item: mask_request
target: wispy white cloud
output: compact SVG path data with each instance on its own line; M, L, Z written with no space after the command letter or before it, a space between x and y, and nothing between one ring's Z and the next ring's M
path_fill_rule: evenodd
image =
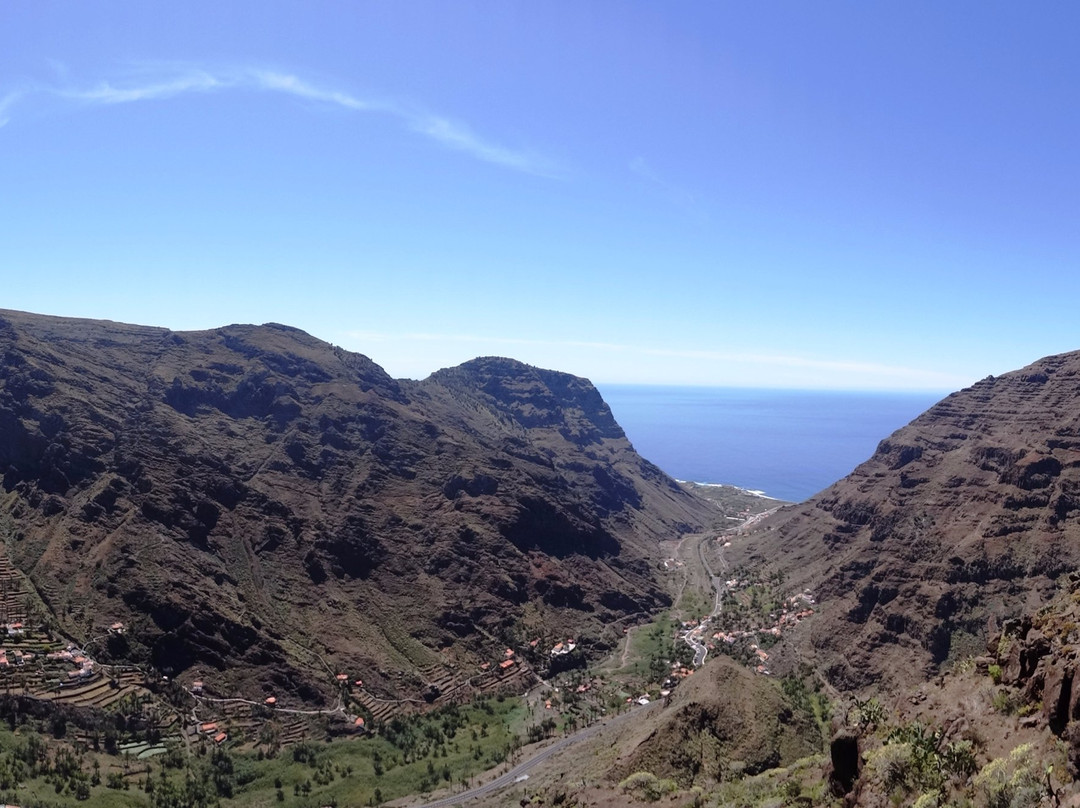
M775 366L796 369L806 369L894 378L926 379L930 377L939 378L943 382L953 383L958 379L952 375L908 367L846 360L831 360L776 354L727 352L688 348L684 349L640 348L642 353L652 356L686 358L706 361Z
M689 191L667 180L659 173L641 156L636 156L629 162L628 167L631 172L660 189L668 200L686 211L703 220L707 218L696 195Z
M399 103L369 100L342 90L313 83L291 73L257 68L211 70L189 67L173 67L118 79L104 80L87 87L70 85L37 85L29 89L14 90L0 97L0 127L10 121L10 110L30 95L41 94L87 105L111 105L167 99L197 93L259 91L279 93L319 104L327 104L355 112L382 114L398 119L407 129L425 137L443 147L464 153L480 161L517 171L545 177L557 177L563 174L553 162L532 152L506 147L478 135L467 125Z
M346 92L318 87L293 75L265 70L250 70L248 75L260 89L284 93L308 100L332 104L352 110L367 112L375 111L396 112L392 107L376 104L359 98Z
M402 333L394 333L363 331L348 331L344 336L361 341L374 342L405 341L412 342L467 343L479 344L491 346L502 345L591 348L612 351L620 351L633 350L627 346L611 343L591 341L535 339L506 337L489 337L466 334L444 334L420 332Z
M21 97L21 93L15 92L10 92L0 98L0 128L8 123L10 118L7 113L8 109L14 105Z
M509 149L487 142L476 135L466 127L439 116L410 116L412 129L437 141L449 148L462 151L484 161L532 174L554 178L562 174L550 162L533 154Z
M104 104L118 104L161 99L194 92L206 92L230 87L229 83L211 74L201 71L194 71L183 75L176 76L166 80L147 84L123 86L117 86L107 81L103 81L88 89L69 89L52 91L57 95L85 102Z
M760 352L712 350L690 347L658 348L598 341L501 337L487 337L470 334L446 334L421 332L397 333L366 331L352 331L342 335L360 344L389 343L467 344L476 345L478 353L497 353L503 348L522 347L561 350L586 351L643 365L654 360L689 360L688 366L713 369L736 366L774 369L777 373L811 371L840 384L846 379L857 379L864 385L883 388L894 387L936 389L954 389L970 383L969 379L959 375L923 369L842 359L826 359ZM702 372L702 378L719 378L715 372ZM798 378L806 381L806 374L799 373Z

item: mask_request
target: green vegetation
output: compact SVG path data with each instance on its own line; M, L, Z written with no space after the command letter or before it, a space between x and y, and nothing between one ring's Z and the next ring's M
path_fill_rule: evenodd
M650 802L654 802L677 791L678 787L676 781L669 779L660 779L649 772L637 772L630 775L619 783L619 788L626 794L636 799Z
M868 763L882 782L887 793L901 795L932 792L944 794L945 786L951 781L961 782L970 777L976 770L973 744L967 740L945 743L941 729L933 729L916 722L893 728L886 737L883 745L869 758Z
M651 623L638 628L632 633L627 665L619 673L624 677L638 680L637 684L662 681L669 674L671 661L675 658L675 642L676 622L669 612L663 612Z
M780 681L782 691L789 701L793 709L799 710L812 717L819 729L824 740L828 737L830 720L832 712L830 704L825 694L821 692L819 683L814 679L812 688L807 686L806 679L813 678L808 671L803 671L800 676L792 675L783 677Z
M982 768L974 779L974 787L988 808L1026 808L1040 804L1042 797L1047 790L1042 781L1041 774L1033 759L1030 746L1025 744L1017 747L1005 758L995 759Z
M0 800L27 806L73 806L87 801L97 807L198 808L223 804L242 806L375 805L394 798L446 788L465 789L475 775L516 758L524 740L516 731L526 728L521 700L494 697L446 707L420 716L393 719L384 726L380 735L348 740L303 741L284 748L275 756L267 756L262 746L216 747L201 738L189 749L176 740L160 747L121 741L114 733L97 752L82 740L55 740L47 731L48 721L23 720L14 731L0 729ZM136 755L152 749L161 753L146 759ZM553 731L555 722L538 730L544 736Z
M688 586L684 592L677 606L678 611L689 619L700 619L710 614L713 608L713 596L711 591L707 594L697 589Z

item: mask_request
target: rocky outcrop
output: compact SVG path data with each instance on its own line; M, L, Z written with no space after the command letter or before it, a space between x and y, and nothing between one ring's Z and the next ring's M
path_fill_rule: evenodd
M13 526L6 546L66 631L80 638L117 619L129 624L132 653L173 676L195 669L237 689L275 688L313 699L332 691L319 658L337 669L360 670L371 687L389 692L420 692L425 685L416 672L437 663L473 663L487 648L538 634L582 637L582 647L602 648L620 635L614 621L639 618L669 601L655 574L658 541L711 519L710 509L636 454L596 389L586 380L497 358L478 359L419 382L392 379L369 358L336 348L293 328L273 324L188 332L0 311L0 509Z
M1080 627L1080 574L1071 573L1068 588L1036 612L1005 622L1000 631L991 637L988 644L993 649L991 654L979 663L988 672L995 665L994 673L1006 702L1030 716L1025 721L1039 720L1066 743L1073 777L1080 775Z

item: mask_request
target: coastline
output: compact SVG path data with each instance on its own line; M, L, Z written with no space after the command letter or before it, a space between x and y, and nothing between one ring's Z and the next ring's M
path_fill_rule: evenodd
M678 483L685 485L708 488L726 488L733 489L744 494L779 502L785 501L767 494L762 490L752 489L746 488L732 484L722 483L711 483L688 480L683 480L675 478Z

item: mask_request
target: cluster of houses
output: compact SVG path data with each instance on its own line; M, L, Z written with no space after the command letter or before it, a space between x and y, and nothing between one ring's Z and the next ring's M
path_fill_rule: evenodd
M564 642L561 641L557 643L550 649L549 654L553 657L568 654L574 650L577 646L576 642L572 639L568 639ZM510 648L506 648L503 654L503 659L496 664L498 668L505 671L513 667L517 662L515 651ZM481 663L479 667L481 671L487 671L491 669L494 664L489 661ZM537 648L540 642L539 637L527 643L532 650Z
M72 664L77 667L67 670L66 677L68 682L77 682L92 677L95 671L95 663L71 643L64 649L47 653L44 657L50 662L68 664ZM35 659L35 654L31 652L0 647L0 669L12 666L23 666ZM20 624L14 624L19 627L17 631L22 632Z
M199 725L199 732L212 740L216 745L220 745L228 739L228 734L220 728L216 722L206 722Z
M21 666L33 658L33 653L25 653L16 649L11 651L10 659L6 648L0 648L0 668L5 668L12 665ZM10 622L5 624L6 636L12 638L21 638L25 633L25 629L22 622Z
M67 670L67 678L69 682L79 681L89 678L93 675L95 663L71 644L64 649L47 654L47 660L74 664L79 667Z
M792 628L815 613L811 606L816 603L808 589L786 599L779 615L774 615L776 623L770 627L748 630L718 631L713 634L712 638L731 646L742 639L752 639L762 634L766 634L776 637L780 637L784 630ZM754 670L759 674L770 675L769 671L765 664L769 655L755 643L751 643L749 647L759 661ZM728 586L746 586L747 582L734 579L727 582Z
M32 653L25 653L16 649L11 652L11 658L9 659L7 649L0 647L0 668L5 668L12 665L21 666L34 657Z
M512 667L516 664L515 653L512 649L508 648L504 651L503 658L498 664L498 668L505 671ZM486 671L490 670L492 666L492 662L484 662L479 666L482 671Z

